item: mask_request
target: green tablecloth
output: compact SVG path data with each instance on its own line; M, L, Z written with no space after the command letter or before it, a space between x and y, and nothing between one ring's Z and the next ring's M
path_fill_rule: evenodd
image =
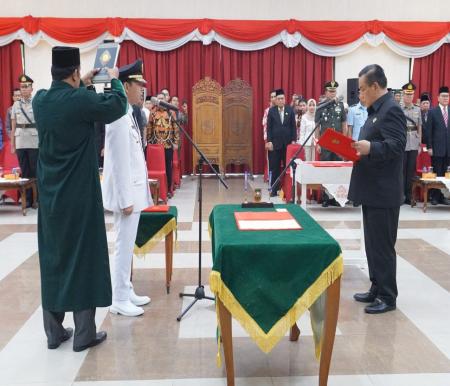
M238 231L233 212L240 211L270 211L276 209L243 209L238 205L219 205L214 207L209 219L213 252L213 267L210 276L211 289L220 299L233 316L237 319L264 352L270 351L304 312L312 306L321 295L343 272L343 261L339 244L310 216L299 206L290 204L276 206L276 208L286 208L302 226L303 230L253 231ZM320 337L315 336L316 354L320 356ZM319 304L325 306L323 296ZM314 333L318 330L313 324ZM321 316L319 321L324 322Z
M144 254L150 252L156 245L160 241L168 234L173 231L176 231L177 225L177 208L171 205L168 212L141 212L138 228L135 244L134 253L137 254Z

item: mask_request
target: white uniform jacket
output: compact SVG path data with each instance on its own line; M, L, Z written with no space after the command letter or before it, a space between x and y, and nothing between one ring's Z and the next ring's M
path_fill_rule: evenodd
M105 209L115 212L119 212L123 209L128 207L133 206L133 212L139 212L153 204L149 189L147 168L142 147L141 135L136 121L132 114L133 109L129 105L127 114L110 124L106 125L105 131L104 163L102 188L103 202Z

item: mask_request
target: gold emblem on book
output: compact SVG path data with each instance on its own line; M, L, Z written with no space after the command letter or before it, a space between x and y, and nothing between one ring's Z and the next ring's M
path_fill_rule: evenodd
M332 141L332 143L337 145L340 144L340 140L336 139L332 139L331 143Z
M111 59L112 57L109 51L107 50L106 50L101 54L100 59L100 61L103 66L106 66Z

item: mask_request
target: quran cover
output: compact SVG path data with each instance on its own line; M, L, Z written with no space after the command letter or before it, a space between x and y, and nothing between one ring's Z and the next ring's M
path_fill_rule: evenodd
M319 145L324 148L339 155L345 159L353 161L359 160L359 156L357 154L356 149L352 148L351 145L355 141L351 138L346 136L341 133L329 128L325 132L320 138L318 142Z
M235 212L234 214L238 229L242 231L255 230L301 230L302 228L293 216L288 212L283 212L271 211L269 212Z
M107 43L103 43L98 46L97 50L94 64L94 68L100 68L100 71L93 77L92 82L95 83L110 83L111 80L107 71L107 68L111 69L115 67L117 62L120 46L118 43L111 42Z

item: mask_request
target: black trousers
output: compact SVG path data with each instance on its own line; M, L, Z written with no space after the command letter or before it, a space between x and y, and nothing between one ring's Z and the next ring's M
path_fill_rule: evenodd
M413 180L416 175L416 164L418 152L417 150L412 150L410 151L405 151L403 159L403 168L404 186L404 190L405 200L411 201L412 185Z
M286 166L286 151L287 145L282 145L284 146L280 149L269 151L268 150L269 170L271 173L271 179L270 183L273 184L281 174L281 168ZM279 181L276 186L272 189L272 193L276 193L280 188L281 184Z
M21 174L23 178L36 178L37 174L37 166L38 156L39 152L38 149L16 149L16 152L19 164L21 170ZM28 189L26 194L27 204L29 207L32 203L32 193L31 189Z
M96 329L95 318L96 308L73 312L74 323L75 325L73 346L74 348L84 346L93 341L96 337ZM49 344L56 344L60 342L65 330L62 324L64 320L65 314L64 312L56 312L45 310L43 311L44 328Z
M431 157L432 161L432 164L434 172L439 176L444 176L445 173L450 165L450 157L437 157L433 156ZM429 193L429 195L430 199L435 200L439 202L443 200L444 197L441 191L437 189L431 189Z
M321 148L320 159L320 161L342 161L342 158L336 154L327 150L323 148ZM325 190L326 189L322 189L323 198L322 201L325 202L332 200L328 195Z
M399 214L399 207L395 208L376 208L362 205L365 246L369 270L369 275L371 283L370 291L383 301L390 305L395 305L398 294L396 279L396 256L395 245L397 237Z
M165 152L165 163L167 179L168 187L168 191L171 192L172 190L172 180L173 160L173 148L169 148L168 150L166 147Z

